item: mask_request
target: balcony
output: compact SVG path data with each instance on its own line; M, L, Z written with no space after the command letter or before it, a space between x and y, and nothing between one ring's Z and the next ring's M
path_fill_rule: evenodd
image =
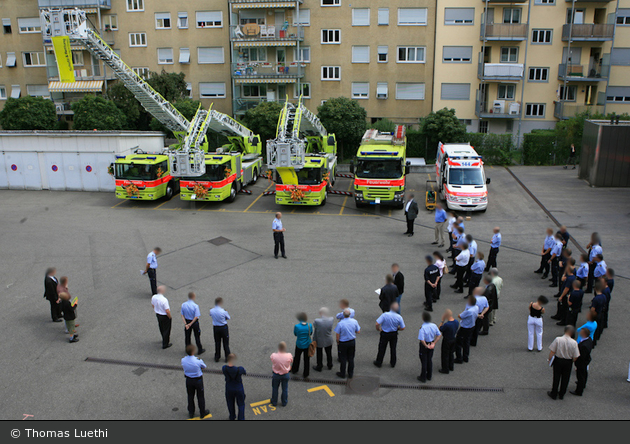
M480 40L485 40L483 39L494 41L522 41L527 38L528 30L528 24L524 23L514 24L497 24L492 23L488 24L482 24L481 27Z
M235 47L277 46L296 46L298 41L302 41L304 37L304 31L301 27L291 26L286 27L282 26L268 25L260 25L251 23L246 25L234 26L230 26L230 37Z
M569 41L569 37L571 33L571 41L609 41L613 39L614 31L614 24L573 24L571 29L571 24L564 24L562 30L562 41Z
M487 102L476 99L475 113L479 118L492 119L518 119L521 115L521 107L519 102L500 100L502 101L495 101L490 104ZM502 107L495 107L495 102L502 102Z
M294 62L290 62L285 64L281 64L266 62L245 62L241 63L231 64L231 70L232 76L235 80L235 83L295 83L297 79L303 77L305 65Z
M488 0L488 3L495 4L499 4L518 3L525 3L529 0ZM485 1L487 0L482 0L483 3L487 2Z
M574 0L578 3L582 2L595 3L608 3L612 1L613 0ZM568 3L572 3L573 0L564 0Z
M260 104L264 102L271 101L263 97L258 98L235 98L233 101L233 114L243 114L250 109L254 108ZM283 104L287 101L284 97L283 99L274 100L272 101L276 102Z
M68 8L73 8L75 7L83 9L91 7L96 8L107 9L111 9L111 0L38 0L38 4L39 8L59 7Z
M285 9L296 8L297 4L302 4L302 0L295 1L285 0L274 1L254 0L231 0L232 8L235 9L250 9L255 8L274 9L278 8Z
M524 71L524 64L504 63L478 63L478 78L482 80L491 81L498 81L517 82L523 79Z
M604 105L579 105L569 102L560 101L556 101L554 104L554 117L560 120L565 120L574 117L578 114L589 111L593 114L604 114Z
M559 64L559 70L558 79L563 81L565 80L571 82L593 82L604 81L608 78L610 70L610 65L604 64L596 66L565 64Z
M107 29L101 30L97 30L89 26L96 32L100 35L101 39L111 47L115 44L115 38L116 32ZM71 40L70 44L73 50L87 50L82 42L74 40ZM50 37L44 36L42 33L43 39L43 44L52 48L52 41Z

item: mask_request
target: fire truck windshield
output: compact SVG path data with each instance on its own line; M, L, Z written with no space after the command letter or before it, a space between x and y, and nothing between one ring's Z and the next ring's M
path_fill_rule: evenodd
M449 185L455 185L466 186L464 185L474 186L483 185L484 181L482 171L480 168L451 168L449 171Z
M222 164L206 164L206 170L205 174L189 178L187 179L198 181L221 181L226 178L225 175L226 163Z
M356 172L356 176L360 178L373 179L395 179L400 178L403 174L401 159L395 159L391 160L387 159L359 159L357 163Z
M317 185L321 183L322 179L321 168L304 168L298 171L297 170L298 185Z
M158 165L127 163L115 163L115 176L117 179L138 180L149 181L157 179L157 173Z

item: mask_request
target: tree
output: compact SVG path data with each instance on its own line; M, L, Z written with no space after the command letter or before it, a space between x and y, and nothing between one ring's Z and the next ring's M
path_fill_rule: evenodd
M145 131L149 130L149 124L152 118L146 111L135 97L132 92L128 90L126 86L121 82L117 82L108 87L105 96L106 98L113 101L118 108L122 110L126 117L127 125L127 129Z
M188 98L183 98L175 102L172 102L174 107L187 119L191 122L201 103ZM150 129L154 131L162 131L170 138L174 137L173 133L168 129L159 121L157 119L153 118L150 123Z
M244 125L256 134L260 135L263 146L266 146L266 140L273 139L276 137L276 131L280 113L283 107L283 105L277 102L269 101L271 102L263 102L253 108L248 109L242 119Z
M318 116L327 131L335 134L338 144L338 149L341 159L353 157L360 143L361 139L367 128L366 120L367 114L364 108L360 106L358 102L345 97L331 98L317 108Z
M127 125L125 113L117 107L115 103L100 96L86 95L80 100L72 104L72 109L74 112L74 124L73 126L75 130L124 130Z
M455 110L444 108L436 112L432 112L428 115L420 120L420 131L426 139L427 147L427 161L429 161L429 153L435 153L439 142L448 143L459 143L465 141L466 133L466 128L465 124L458 120L455 114Z
M584 124L586 120L610 120L617 117L621 120L630 120L630 116L626 113L619 115L609 114L606 116L600 113L595 113L588 109L580 113L577 113L571 118L558 122L555 127L556 131L559 154L562 159L566 159L569 155L570 145L574 144L579 155L582 143Z
M5 130L52 130L55 128L57 119L55 106L53 102L42 97L26 96L18 99L8 98L2 111L0 111L0 125Z
M395 131L395 127L396 125L394 123L387 119L380 119L370 126L372 127L370 128L377 129L378 131L385 132L393 132Z
M160 74L153 72L150 73L146 81L169 102L174 103L182 99L189 97L184 73L167 73L164 69Z

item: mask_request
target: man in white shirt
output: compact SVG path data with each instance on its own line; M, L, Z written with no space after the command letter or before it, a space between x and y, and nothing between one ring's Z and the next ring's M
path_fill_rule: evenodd
M284 235L285 229L281 220L282 214L281 212L277 212L274 220L272 223L272 229L274 240L274 257L278 260L278 253L280 249L282 257L286 259L287 257L285 253Z
M172 343L169 342L171 329L172 319L170 308L168 301L164 295L166 288L165 286L159 286L155 295L152 297L151 302L158 321L160 333L162 337L162 350L172 346Z
M455 261L456 266L455 268L456 276L456 280L455 284L451 285L451 288L454 288L456 293L463 293L463 281L466 268L469 262L470 254L468 245L465 241L462 245L462 249L460 253L456 256Z

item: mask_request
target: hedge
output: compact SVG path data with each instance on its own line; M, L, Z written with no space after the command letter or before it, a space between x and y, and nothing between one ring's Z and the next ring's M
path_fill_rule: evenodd
M534 130L531 132L523 135L523 161L525 165L551 165L564 162L563 153L564 150L558 147L556 130Z

